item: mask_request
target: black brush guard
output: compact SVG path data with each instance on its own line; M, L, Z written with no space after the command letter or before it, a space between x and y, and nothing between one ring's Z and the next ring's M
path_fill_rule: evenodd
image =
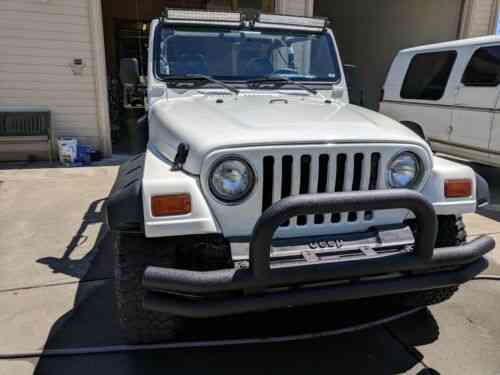
M489 264L483 256L495 247L495 241L489 237L481 237L462 246L434 249L438 226L436 214L432 205L419 193L408 190L388 190L364 192L306 195L294 196L278 202L265 211L255 226L250 244L250 268L238 268L204 272L152 267L146 269L143 282L146 292L144 303L146 309L195 318L212 317L280 308L355 299L439 288L463 284L482 272ZM408 209L414 213L418 229L413 252L358 260L284 263L271 262L270 253L274 233L282 223L295 216L334 213L380 210L384 209ZM401 277L365 280L369 277L401 273ZM347 282L335 285L311 286L314 284L347 280ZM293 285L285 290L270 290Z

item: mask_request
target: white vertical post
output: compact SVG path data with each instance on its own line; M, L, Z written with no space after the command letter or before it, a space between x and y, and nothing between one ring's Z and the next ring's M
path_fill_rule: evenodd
M313 17L314 15L314 0L305 0L305 13L304 15L308 17Z
M465 0L461 23L460 38L467 38L481 36L495 33L496 29L496 23L498 19L498 0Z
M97 117L101 151L105 157L110 157L112 153L111 136L109 111L108 92L105 50L102 5L101 0L89 0L89 19L93 54L95 70L95 82L97 106Z
M489 28L490 30L490 34L496 34L497 29L497 25L499 21L499 0L493 0L492 9L492 13L490 19L490 24Z
M276 0L275 5L275 12L279 14L284 14L300 16L307 16L312 17L314 12L314 0Z

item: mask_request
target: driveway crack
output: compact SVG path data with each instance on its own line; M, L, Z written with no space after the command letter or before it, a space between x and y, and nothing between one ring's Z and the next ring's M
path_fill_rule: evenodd
M5 293L17 292L22 291L38 289L54 287L72 285L81 284L81 285L94 283L98 283L105 282L113 280L112 278L103 278L101 279L97 279L81 281L79 280L63 282L55 283L50 283L38 285L28 286L15 288L5 289L0 289L0 294Z

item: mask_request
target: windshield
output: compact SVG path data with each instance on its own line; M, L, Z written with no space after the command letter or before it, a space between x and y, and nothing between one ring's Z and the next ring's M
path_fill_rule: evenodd
M248 80L275 75L281 75L296 81L321 81L334 82L340 80L340 71L332 40L327 32L311 33L282 30L277 31L239 30L232 30L225 28L195 28L163 26L158 33L158 52L156 56L156 71L159 78L164 79L193 75L206 75L220 80L237 81Z

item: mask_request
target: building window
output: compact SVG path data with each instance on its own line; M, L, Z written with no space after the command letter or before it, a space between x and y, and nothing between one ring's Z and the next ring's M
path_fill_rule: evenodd
M416 55L413 57L404 81L401 93L401 97L407 99L432 100L440 100L444 94L451 72L457 56L456 51L445 51L443 52L425 53Z
M499 79L500 77L500 46L493 46L491 47L479 48L473 55L466 69L462 79L462 83L467 86L491 87L496 86L500 83Z

